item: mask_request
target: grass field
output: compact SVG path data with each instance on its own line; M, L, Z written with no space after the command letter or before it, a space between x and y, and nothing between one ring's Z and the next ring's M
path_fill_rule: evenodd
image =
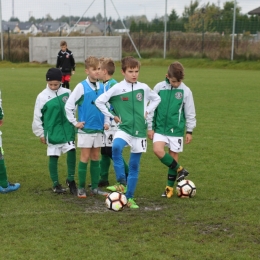
M229 259L239 260L260 259L259 192L259 149L260 145L259 132L259 119L260 73L256 70L211 69L207 68L187 68L184 82L192 89L195 101L197 116L197 126L194 132L192 144L184 146L184 151L180 156L180 163L190 171L189 178L197 185L197 195L192 199L162 199L160 196L165 187L167 170L153 154L151 141L148 145L148 152L142 155L139 181L136 192L136 201L140 207L139 211L126 209L118 213L106 210L103 197L89 197L85 200L76 198L69 194L57 195L51 191L51 183L48 172L48 159L46 155L46 149L33 134L31 128L34 104L37 95L45 86L45 76L48 66L9 66L0 66L0 85L5 115L4 124L1 128L9 181L22 183L19 191L0 196L0 232L1 236L0 245L1 259L141 259L176 259L180 260ZM166 65L148 66L142 66L139 80L147 83L152 87L164 78L167 69ZM71 82L72 87L85 78L84 68L79 66ZM65 155L59 159L60 180L64 182L66 178ZM116 180L111 166L110 183ZM122 78L118 68L115 77L118 81ZM128 159L128 149L124 155ZM88 172L87 182L91 176Z

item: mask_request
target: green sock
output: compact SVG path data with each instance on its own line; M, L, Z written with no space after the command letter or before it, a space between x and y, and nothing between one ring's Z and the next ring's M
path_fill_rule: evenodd
M126 163L124 159L123 160L125 171L126 179L127 179L129 171L129 167L127 163Z
M76 151L77 150L73 149L67 152L67 165L68 173L67 177L68 181L73 181L75 176L76 159Z
M53 183L53 187L55 187L58 183L59 185L58 174L58 158L60 157L56 156L50 156L49 159L49 169L50 177Z
M171 156L169 153L165 153L164 157L161 158L160 161L167 166L170 167L173 163L177 165L173 168L173 170L177 170L180 166Z
M109 168L111 163L111 160L109 156L107 155L101 155L100 166L100 177L102 181L108 181Z
M0 186L4 188L7 188L8 186L7 176L6 169L4 161L4 159L0 160Z
M88 163L85 163L80 161L78 167L78 174L79 184L79 188L85 188L86 183L87 167Z
M173 187L177 176L177 171L170 168L168 169L168 173L167 186Z
M99 161L95 161L91 160L90 165L91 182L91 187L92 189L96 189L98 186L100 171L100 163Z

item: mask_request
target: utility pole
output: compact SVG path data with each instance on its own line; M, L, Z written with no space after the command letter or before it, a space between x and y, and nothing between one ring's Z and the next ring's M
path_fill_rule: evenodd
M165 11L164 24L165 22L164 29L164 53L163 57L165 60L166 56L166 40L167 26L167 0L165 0Z
M234 0L234 7L233 18L233 22L232 37L232 41L231 56L231 60L233 60L234 52L234 42L235 30L236 14L236 0Z

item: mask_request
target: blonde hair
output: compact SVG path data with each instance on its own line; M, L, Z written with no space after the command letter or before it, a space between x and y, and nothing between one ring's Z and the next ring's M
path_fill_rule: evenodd
M90 57L86 58L85 63L85 69L89 69L91 67L95 69L97 69L99 67L99 63L100 63L98 58L97 58L93 56L88 56Z

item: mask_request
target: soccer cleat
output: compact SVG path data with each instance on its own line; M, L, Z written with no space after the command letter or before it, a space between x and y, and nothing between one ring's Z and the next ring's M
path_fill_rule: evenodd
M60 193L65 193L66 191L65 187L64 189L60 184L58 184L54 187L53 188L53 192L55 193L62 194Z
M76 196L77 196L77 188L76 184L74 180L73 181L69 181L67 178L66 183L70 190L70 193Z
M105 192L99 189L100 188L94 188L96 189L91 189L91 195L98 195L107 196L110 194L107 192Z
M107 186L109 187L105 188L113 192L117 191L118 192L126 193L127 189L128 188L124 185L119 183L116 183L116 184L112 186Z
M98 187L105 187L109 186L109 182L108 181L100 180L98 184Z
M189 172L186 170L181 166L177 169L177 180L176 178L177 182L179 182L185 179L186 176L188 176Z
M160 196L167 198L165 197L170 198L173 196L174 192L173 187L168 186L167 185L163 194Z
M15 191L20 188L20 183L9 183L8 181L8 186L5 188L4 188L0 186L0 193L4 194L10 192Z
M139 207L134 200L135 199L129 198L127 203L127 207L132 208L130 209L135 209L139 208Z
M77 197L80 198L86 198L87 196L86 197L86 192L85 188L78 188L77 193Z

